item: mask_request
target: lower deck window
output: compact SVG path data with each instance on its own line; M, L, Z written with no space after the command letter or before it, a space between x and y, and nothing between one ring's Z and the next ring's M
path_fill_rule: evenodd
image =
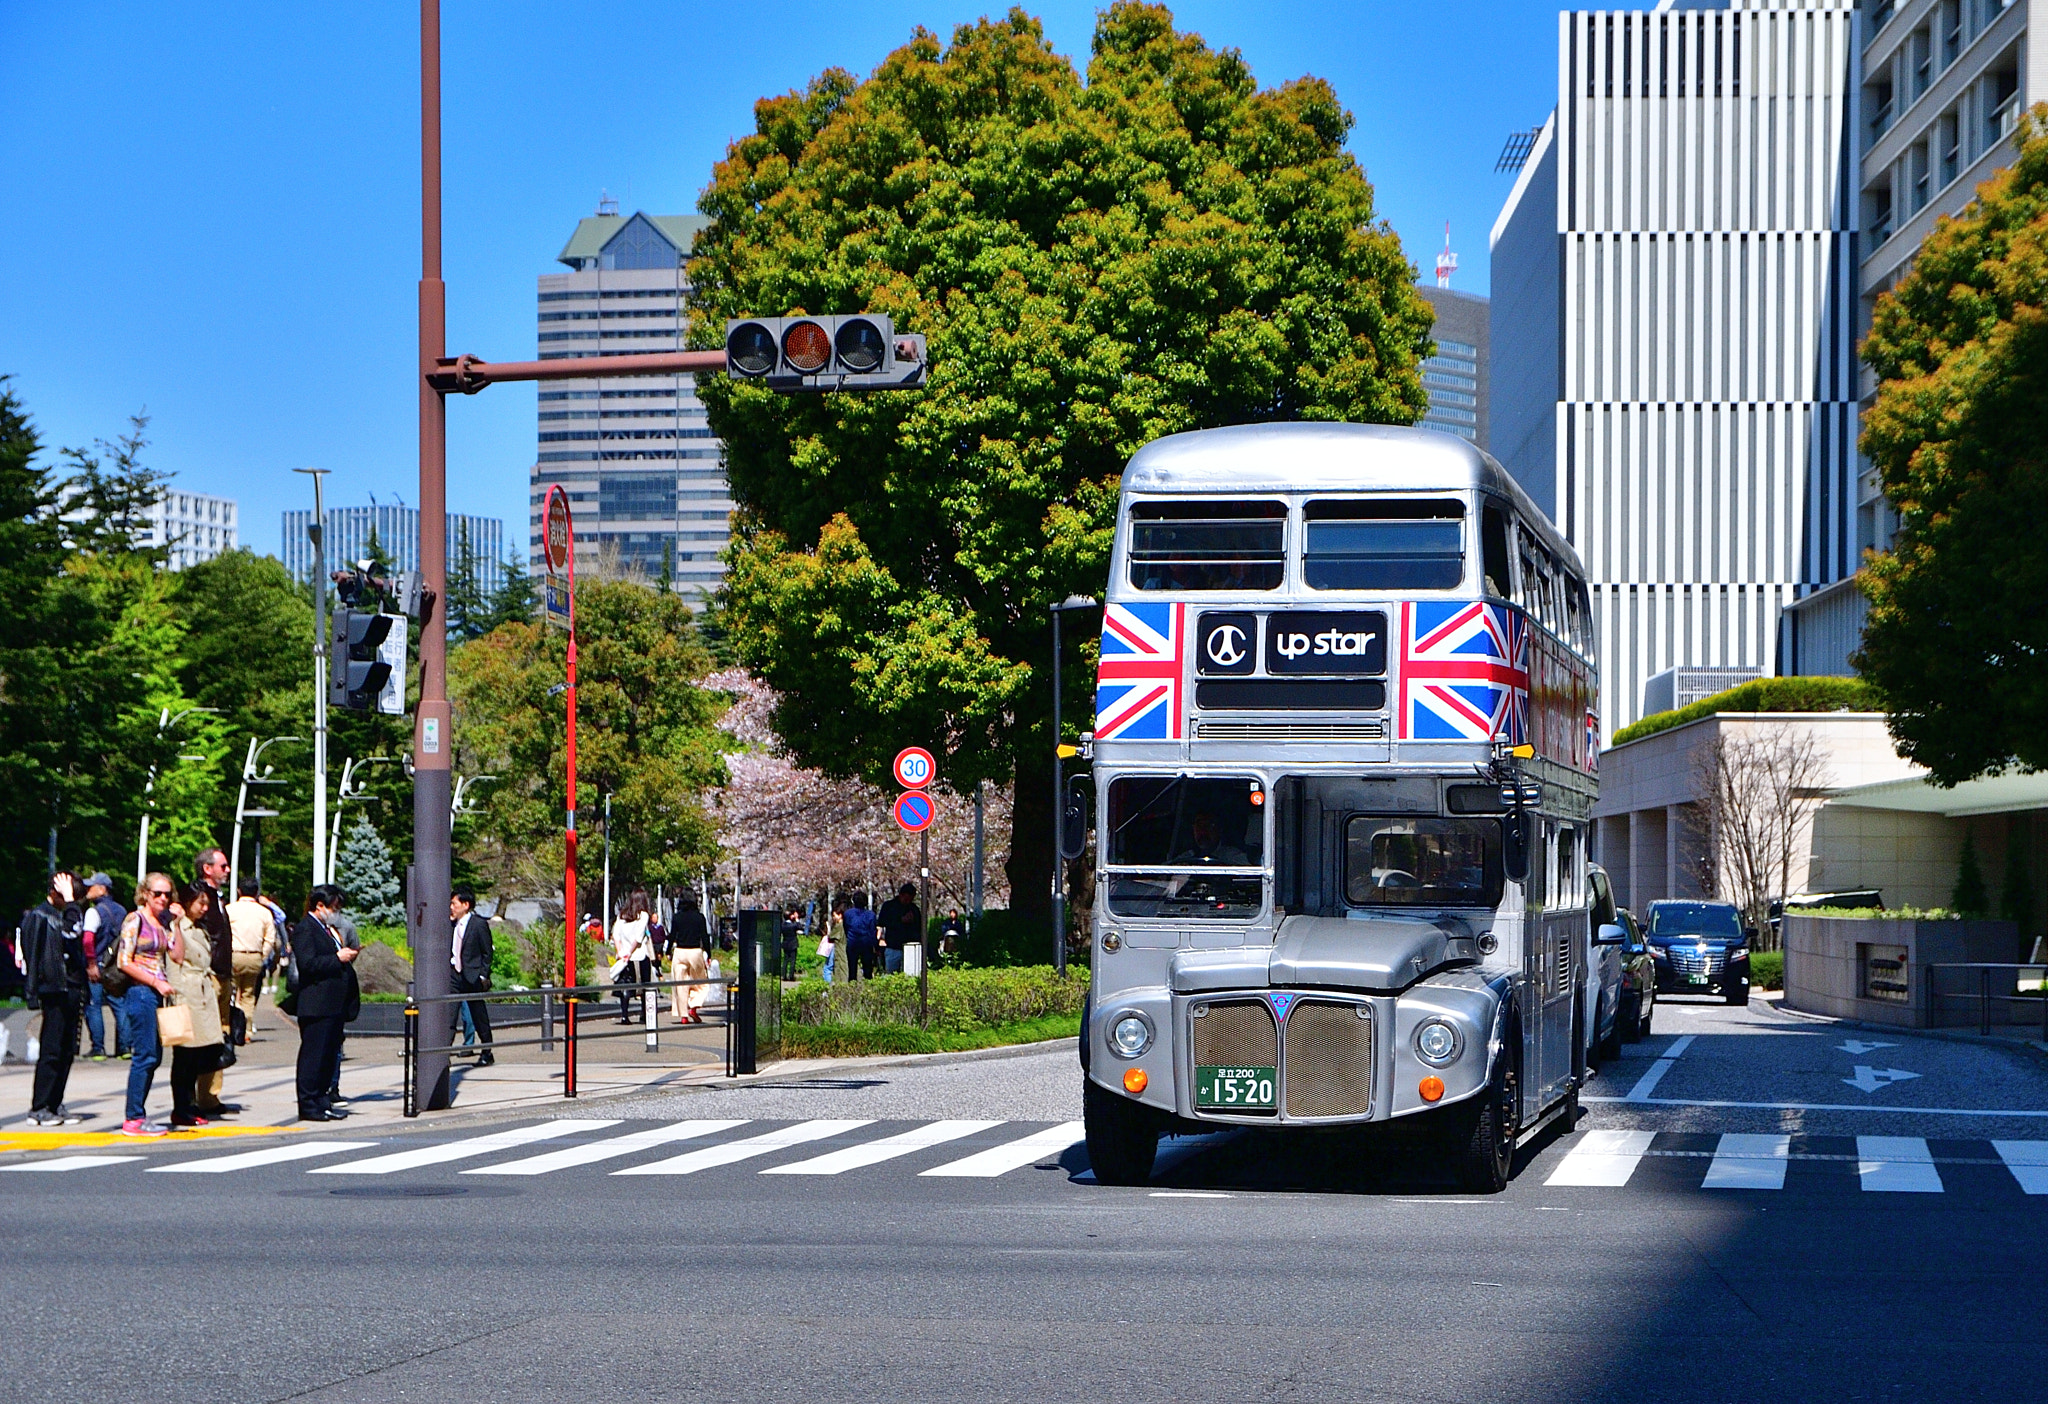
M1264 791L1254 777L1129 776L1116 779L1109 787L1102 831L1109 910L1123 916L1174 918L1251 918L1263 908Z
M1474 818L1394 817L1355 815L1346 824L1344 880L1347 902L1356 906L1497 906L1503 891L1502 832L1499 820Z

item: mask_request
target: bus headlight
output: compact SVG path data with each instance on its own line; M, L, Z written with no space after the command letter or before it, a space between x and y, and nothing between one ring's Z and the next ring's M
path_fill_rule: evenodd
M1138 1011L1129 1011L1118 1016L1112 1026L1109 1040L1111 1048L1118 1056L1128 1059L1137 1058L1147 1051L1153 1042L1154 1032L1151 1021Z
M1428 1064L1443 1066L1455 1060L1460 1050L1461 1040L1455 1028L1441 1019L1430 1019L1419 1025L1413 1040L1416 1054Z

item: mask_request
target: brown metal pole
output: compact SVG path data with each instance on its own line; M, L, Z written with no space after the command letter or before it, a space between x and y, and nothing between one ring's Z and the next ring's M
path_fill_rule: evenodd
M724 371L726 354L722 349L631 354L529 362L486 362L474 356L442 357L427 371L430 382L441 392L476 393L488 385L502 382L592 378L597 376L664 375Z
M445 286L442 280L440 20L439 0L420 0L422 267L418 291L419 371L419 561L423 591L432 591L433 603L421 627L420 688L414 743L414 972L416 993L439 1020L450 1007L442 1000L450 993L451 765L452 740L446 682L446 479L445 475L446 411L444 393L431 382L446 352ZM421 1054L416 1075L421 1103L428 1109L444 1109L450 1102L449 1060L446 1051ZM437 1023L427 1048L442 1048L448 1043Z

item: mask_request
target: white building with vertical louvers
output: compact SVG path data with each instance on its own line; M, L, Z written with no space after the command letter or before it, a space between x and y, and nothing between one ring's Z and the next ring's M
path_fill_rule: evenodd
M549 487L563 486L573 510L579 570L604 560L698 597L718 588L732 507L720 444L712 435L692 375L601 378L542 382L538 395L538 445L530 482L530 555L534 572L543 572L542 515ZM538 278L538 356L547 360L684 349L687 324L685 266L691 242L708 220L697 216L619 215L609 202L580 222L557 260L571 271Z
M165 549L168 568L178 571L238 548L238 508L236 500L167 488L148 509L137 538L143 547Z
M1780 669L1785 607L1856 569L1857 305L1853 131L1853 7L1849 0L1667 1L1655 11L1569 12L1559 15L1558 106L1539 135L1492 233L1490 436L1493 450L1571 539L1589 571L1600 649L1606 734L1642 715L1645 680L1671 667Z

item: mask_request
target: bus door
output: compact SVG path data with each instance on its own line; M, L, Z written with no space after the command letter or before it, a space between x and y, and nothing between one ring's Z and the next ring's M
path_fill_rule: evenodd
M1568 848L1574 837L1547 819L1536 824L1540 838L1531 856L1525 946L1527 986L1537 1002L1536 1017L1525 1028L1525 1077L1530 1094L1525 1100L1525 1119L1538 1115L1562 1095L1575 1071L1573 1042L1576 987L1574 916L1583 924L1583 914L1573 910L1570 883L1559 879L1569 869L1570 853L1560 854L1561 843ZM1561 856L1568 866L1560 870Z

